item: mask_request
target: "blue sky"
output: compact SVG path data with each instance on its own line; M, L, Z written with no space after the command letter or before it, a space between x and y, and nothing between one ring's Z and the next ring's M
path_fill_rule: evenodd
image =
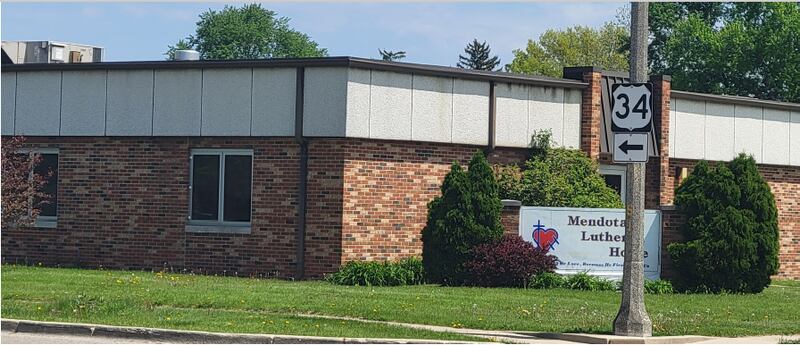
M364 3L263 3L265 7L291 19L290 23L295 29L307 33L333 56L345 55L372 58L378 58L377 48L407 51L408 58L403 61L454 66L466 43L475 38L489 42L494 54L499 55L503 64L511 61L513 49L524 48L528 39L536 38L546 29L583 25L596 27L614 19L617 11L624 3ZM193 32L198 15L209 8L222 9L225 3L2 3L1 35L3 40L50 40L92 44L105 47L105 61L146 60L162 60L166 46Z

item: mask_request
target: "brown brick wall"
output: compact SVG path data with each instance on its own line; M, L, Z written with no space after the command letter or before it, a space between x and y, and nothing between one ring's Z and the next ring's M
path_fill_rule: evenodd
M768 183L775 197L778 213L780 233L779 237L780 245L780 269L777 276L796 279L800 278L800 167L793 166L759 165L759 172ZM684 167L691 171L698 162L697 160L679 159L672 158L670 162L670 168L674 189L681 183L677 177L678 169ZM666 233L666 226L663 232Z
M343 261L360 260L389 260L421 254L422 247L420 237L427 218L427 205L434 197L439 195L441 182L455 160L465 167L472 155L482 147L450 144L350 139L339 141L346 152L342 251ZM527 155L527 150L511 149L499 149L488 155L491 162L507 163L522 161Z
M288 139L211 138L49 138L29 137L27 142L33 147L59 147L58 224L56 229L41 228L12 230L3 228L3 261L89 267L160 269L165 268L229 274L292 276L295 269L295 232L299 148ZM189 152L191 148L208 148L212 147L250 148L254 150L252 233L248 235L234 234L194 234L185 232L188 203Z
M582 95L581 118L581 149L585 152L594 160L598 160L600 152L600 137L602 112L601 93L601 84L602 76L600 72L586 72L583 76L583 81L589 83L588 88L583 91Z

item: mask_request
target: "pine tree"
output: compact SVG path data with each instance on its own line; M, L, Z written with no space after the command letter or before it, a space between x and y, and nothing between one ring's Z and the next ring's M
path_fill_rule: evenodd
M497 55L490 58L490 47L485 41L481 44L476 38L474 41L468 44L464 50L467 56L459 55L459 61L457 64L458 67L467 69L492 71L501 63Z
M405 51L396 51L398 52L388 50L378 49L379 53L381 56L382 60L387 61L398 61L403 59L407 56Z
M502 206L498 194L498 187L489 164L482 152L477 152L471 160L468 173L464 171L458 163L453 164L441 187L442 194L429 203L428 221L422 233L423 251L423 261L427 278L431 282L447 285L461 285L467 282L468 274L463 266L471 257L471 252L477 245L495 242L502 238L503 230L500 220Z
M764 179L759 174L753 157L742 154L731 162L711 167L704 161L699 163L691 174L676 191L675 207L687 218L682 229L686 242L670 244L667 248L679 274L674 284L677 289L686 291L731 292L760 292L771 283L770 276L778 272L778 229L777 210L773 194Z
M467 175L458 163L454 163L445 178L441 188L441 195L429 203L428 221L422 232L423 252L423 261L427 279L431 282L449 285L460 285L466 275L461 267L465 261L463 257L471 249L463 239L468 230L474 227L475 222L469 195L470 191Z

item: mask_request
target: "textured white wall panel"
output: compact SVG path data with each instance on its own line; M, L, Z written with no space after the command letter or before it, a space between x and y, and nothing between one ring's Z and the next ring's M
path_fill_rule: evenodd
M580 134L581 116L582 90L574 89L564 89L565 93L564 110L564 117L563 146L570 148L580 148L581 132Z
M202 70L198 69L175 69L173 70L155 70L154 100L153 135L158 136L200 136L201 120Z
M676 106L676 124L675 128L676 132L674 145L676 146L675 151L675 157L680 158L699 159L703 159L704 155L705 127L705 102L685 99L680 99Z
M488 145L488 133L489 127L488 123L489 105L489 92L490 82L475 81L460 79L455 79L453 86L453 110L452 143L483 145Z
M370 113L370 138L380 139L410 140L412 124L412 78L410 74L405 74L381 71L372 71L372 79Z
M106 135L111 136L152 136L154 70L108 70L107 96Z
M58 135L60 128L61 82L61 71L46 71L42 72L17 72L17 89L15 127L15 135Z
M739 105L735 105L735 151L737 155L742 152L753 155L757 162L761 162L762 158L763 112L763 108Z
M734 105L710 102L706 102L705 133L705 159L727 161L735 157L734 140Z
M347 97L346 135L350 137L365 138L369 138L370 134L370 106L371 70L363 69L350 69L348 74Z
M206 136L250 136L252 97L252 79L253 69L204 69L203 73L201 135Z
M790 165L800 166L800 112L793 111L791 114L790 129Z
M332 137L341 137L345 135L346 124L348 69L344 67L310 67L305 69L305 84L303 132L307 136Z
M763 137L762 162L766 164L773 164L788 165L790 161L790 122L791 112L787 110L783 110L764 108Z
M62 75L62 87L61 124L60 135L69 136L105 136L106 79L107 73L104 69L97 71L64 71Z
M251 136L294 136L295 127L296 68L278 68L274 69L264 68L254 68L253 73L252 106L252 119Z
M533 86L529 88L528 132L526 137L530 138L535 132L550 129L552 134L552 140L559 146L564 146L564 89L560 88Z
M502 83L498 83L495 90L496 94L496 146L519 147L528 147L531 138L528 134L528 105L529 87L524 85Z
M0 102L2 109L0 125L2 135L14 135L14 116L16 100L15 98L16 94L16 72L3 72L0 78L1 82L2 93L0 96Z
M673 98L670 99L669 128L669 157L675 157L675 153L676 141L675 139L676 135L676 107L679 101Z
M413 86L412 131L412 140L419 141L444 142L451 142L453 114L453 78L434 77L413 75Z

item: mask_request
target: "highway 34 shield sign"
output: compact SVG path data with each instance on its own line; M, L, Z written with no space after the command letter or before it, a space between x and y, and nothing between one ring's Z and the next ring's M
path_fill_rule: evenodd
M648 83L621 83L612 85L612 132L628 132L645 133L650 132L652 119L652 84Z
M625 163L647 162L648 156L647 137L652 128L653 107L652 102L652 83L621 83L612 85L612 109L611 113L612 123L612 132L614 132L614 145L612 155L614 162Z

